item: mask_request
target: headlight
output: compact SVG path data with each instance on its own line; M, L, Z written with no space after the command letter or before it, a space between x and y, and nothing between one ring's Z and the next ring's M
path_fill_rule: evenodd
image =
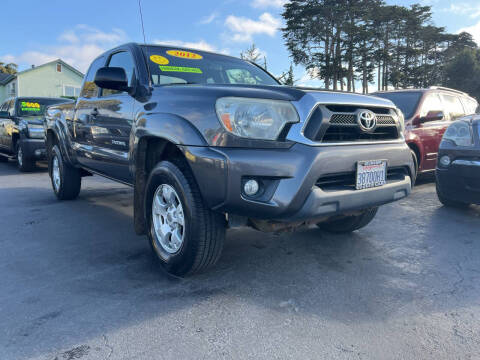
M30 124L27 126L28 130L28 136L31 138L44 138L44 127L41 125L32 125Z
M463 121L459 121L451 124L446 131L443 137L442 141L449 141L453 142L456 146L473 146L473 141L472 130L469 123Z
M299 118L297 113L293 105L287 101L247 98L228 97L217 99L216 106L216 110L219 120L227 131L237 136L255 139L276 140L286 124L298 122Z

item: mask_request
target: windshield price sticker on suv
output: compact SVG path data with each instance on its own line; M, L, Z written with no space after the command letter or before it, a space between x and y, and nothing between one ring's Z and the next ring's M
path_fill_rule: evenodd
M37 112L41 110L40 108L40 104L35 102L30 102L22 101L21 104L21 110L24 111L28 111Z
M361 161L357 163L356 184L356 189L358 190L381 186L386 184L386 178L387 162L384 160L374 160L372 161Z

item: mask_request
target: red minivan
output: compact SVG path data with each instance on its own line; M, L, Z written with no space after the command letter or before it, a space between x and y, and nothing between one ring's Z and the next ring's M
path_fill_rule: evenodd
M410 89L380 92L377 92L372 95L391 100L397 107L401 109L405 117L405 139L412 151L412 156L414 160L418 174L435 170L439 146L443 135L450 122L465 115L474 114L477 110L478 106L478 102L467 94L456 90L442 87L431 87L427 89Z

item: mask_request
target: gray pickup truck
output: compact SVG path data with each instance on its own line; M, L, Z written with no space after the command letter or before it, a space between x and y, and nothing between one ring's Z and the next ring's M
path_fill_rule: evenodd
M214 264L220 257L227 227L248 225L263 231L277 231L312 224L330 232L351 232L367 225L375 216L378 206L406 197L411 191L413 168L412 158L403 136L403 114L388 100L354 94L281 86L274 77L256 65L233 57L196 50L153 45L127 44L106 52L93 61L84 81L80 96L76 102L49 107L45 122L50 177L55 195L62 200L77 198L80 191L82 176L97 174L134 187L134 223L137 234L147 234L153 252L167 272L180 276L201 271Z

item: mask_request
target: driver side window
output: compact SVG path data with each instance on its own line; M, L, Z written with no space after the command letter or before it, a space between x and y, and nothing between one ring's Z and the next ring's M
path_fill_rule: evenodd
M93 98L98 96L99 89L94 82L95 75L98 69L103 66L104 62L104 57L102 56L94 61L91 65L85 78L83 86L79 97L88 98Z
M448 94L442 94L442 97L445 104L446 110L446 112L449 116L452 121L462 116L464 116L465 112L459 98L456 96Z
M422 105L420 116L423 117L427 115L430 111L443 111L444 113L444 107L442 102L438 94L432 93L434 94L427 94L427 95Z
M128 81L128 86L132 86L135 74L135 68L133 59L130 53L126 51L122 51L112 55L107 66L110 67L119 67L124 69L126 73ZM122 91L109 89L102 89L102 96L107 96L122 93Z

